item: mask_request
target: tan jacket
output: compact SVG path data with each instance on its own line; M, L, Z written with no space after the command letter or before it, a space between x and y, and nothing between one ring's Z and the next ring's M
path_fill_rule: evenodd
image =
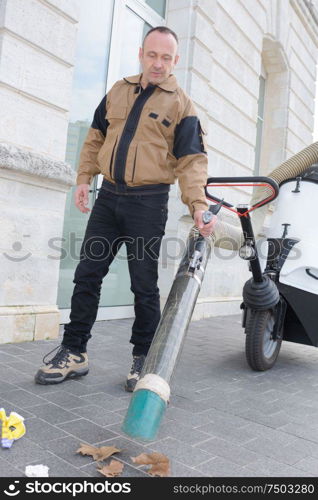
M207 176L207 157L201 127L192 101L178 85L176 78L172 75L159 86L148 85L143 91L140 85L141 74L117 81L95 111L94 118L81 152L77 184L86 183L90 184L94 175L102 173L107 181L116 184L124 184L130 187L159 184L173 184L178 177L183 202L188 205L191 214L198 209L206 210L208 206L204 192Z

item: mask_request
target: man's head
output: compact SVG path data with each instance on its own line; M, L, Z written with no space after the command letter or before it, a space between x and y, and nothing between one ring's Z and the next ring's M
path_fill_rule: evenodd
M144 87L150 83L156 85L160 85L163 81L167 79L172 72L179 59L179 55L177 55L178 45L177 35L173 31L166 27L157 27L151 29L146 35L143 42L143 46L139 50L139 59L143 70L142 83Z

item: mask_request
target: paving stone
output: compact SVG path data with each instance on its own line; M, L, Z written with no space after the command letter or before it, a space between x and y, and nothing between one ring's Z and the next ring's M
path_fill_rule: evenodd
M35 418L29 420L27 424L27 435L30 440L38 444L41 444L47 441L58 438L67 436L67 433L58 427L51 424L39 418L35 417Z
M86 400L73 395L65 390L58 390L51 393L45 393L45 399L63 408L68 410L72 410L81 407L86 406L90 403L86 401Z
M258 473L268 474L274 477L278 477L289 470L289 466L287 465L267 457L262 457L251 463L246 467Z
M135 457L142 453L150 453L153 451L160 451L155 448L150 450L145 445L129 439L125 437L119 435L112 438L102 442L98 443L98 446L114 446L119 449L121 449L121 452L115 455L114 458L118 457L119 458L126 463L132 464L131 457Z
M299 469L311 474L315 475L317 478L318 474L318 458L311 457L307 457L294 464L294 468Z
M31 418L34 418L34 414L30 412L30 408L29 410L23 409L17 406L16 405L4 400L0 400L0 408L4 408L7 416L13 411L17 413L22 416L25 420L26 421Z
M9 393L9 391L13 391L19 389L19 386L18 386L14 384L8 383L10 382L1 381L0 392L1 396L3 392L4 393Z
M231 461L240 466L244 466L256 460L260 455L242 446L239 446L232 443L223 439L217 438L213 438L201 443L197 444L196 447L200 449L204 450L214 455L222 457Z
M76 409L76 414L81 417L83 417L103 427L113 424L118 423L122 424L123 416L117 413L107 410L96 405L89 405L84 407Z
M46 404L37 405L32 408L33 414L45 421L53 424L57 424L61 423L75 420L79 418L78 414L78 410L73 411L75 412L68 411L64 409L59 406L52 403L44 403Z
M247 426L248 422L246 419L241 418L227 412L222 411L218 409L213 408L205 411L204 414L208 416L210 420L210 422L206 424L207 428L211 426L216 427L221 426L219 427L227 426L231 428L235 428L239 429ZM201 430L204 426L200 426Z
M216 457L204 463L197 466L196 469L211 477L222 477L231 476L229 477L235 476L242 471L242 467L241 467L234 463L221 457Z
M248 442L244 446L250 450L276 460L280 462L284 463L288 465L296 465L294 464L308 455L308 451L305 450L293 445L293 443L282 446L281 442L276 442L275 439L271 439L260 437Z
M56 456L57 456L76 467L80 468L84 466L93 462L93 458L91 456L83 455L76 452L80 448L81 444L89 444L82 439L76 438L72 436L68 436L66 437L52 440L42 444L43 449L44 448Z
M26 353L25 348L24 350L22 346L25 345L22 343L20 343L16 345L8 344L2 344L1 347L0 352L10 354L14 356L18 355L22 355ZM34 345L32 342L32 346L34 350Z
M157 442L153 445L149 445L148 449L162 453L172 459L175 459L180 462L191 467L195 467L203 462L208 460L213 457L213 454L208 453L195 447L180 441L171 437L162 440Z
M48 470L49 477L88 477L89 475L85 470L75 467L69 463L62 459L49 452L46 452L45 460L43 461L43 465L49 466L49 472ZM39 463L36 461L30 463L27 465L36 465Z
M13 464L8 462L7 461L0 458L0 477L21 477L21 471L18 470L20 469L15 468Z
M14 357L12 361L6 361L5 366L12 368L22 373L27 373L25 374L33 375L35 374L35 370L34 363L30 363L23 359L18 360Z
M11 362L9 361L15 362L16 360L15 356L7 352L3 352L1 349L0 354L0 362L2 366L5 364Z
M24 390L18 389L14 389L16 390L0 392L0 397L5 400L9 401L13 405L17 405L21 408L26 408L26 409L45 402L42 398L35 395Z
M15 467L18 468L23 468L31 462L36 460L40 462L37 463L42 463L42 460L45 460L46 454L45 450L40 446L25 436L21 438L13 443L12 447L9 449L4 449L0 448L0 458L4 459Z
M103 393L99 393L86 396L82 396L81 399L85 405L89 405L94 404L104 408L105 409L111 411L115 411L128 408L130 400L130 397L116 398L107 394Z
M113 396L121 397L125 395L124 387L124 383L122 383L122 387L114 386L113 391L107 390L108 386L104 383L86 385L80 382L75 383L71 380L66 380L63 384L64 390L70 393L79 397L89 395L100 393L105 393L109 394Z
M58 427L67 433L76 437L80 439L83 439L90 444L96 444L111 438L116 438L117 434L107 429L87 420L88 419L81 418L81 419L66 423L62 424L58 424Z
M166 419L165 422L162 422L158 433L156 439L156 441L164 439L167 437L172 436L182 442L192 445L209 439L210 435L197 429L191 427L191 425L184 425L183 423L176 421L170 421Z
M311 441L318 443L318 435L317 428L308 425L305 427L302 425L294 423L290 423L280 428L281 431L287 433L287 434L297 436L305 439Z
M43 397L43 399L46 399L46 394L48 393L49 394L57 391L57 389L56 385L46 385L38 384L34 382L34 376L28 376L22 381L17 384L16 389L18 388L24 390L28 392L36 395L40 397Z
M290 420L285 412L279 411L281 412L276 412L270 415L264 413L260 410L254 408L250 408L239 413L240 417L248 421L253 421L259 424L277 429L290 422Z
M204 474L196 469L192 468L194 467L189 467L181 463L176 460L170 460L170 477L206 477L206 474Z
M198 413L194 414L188 411L177 407L169 406L166 411L166 415L169 419L174 420L178 422L185 422L190 425L194 428L204 425L211 421L209 417L206 412Z
M284 446L284 445L289 444L295 441L296 437L283 431L283 428L279 428L278 430L259 424L255 422L249 422L244 428L240 428L240 431L242 431L242 434L253 438L260 437L264 437L272 440L279 443Z
M124 467L122 472L119 477L135 477L150 478L151 476L144 471L136 468L124 462L123 461ZM89 465L83 467L81 470L84 471L93 477L99 477L100 479L105 478L97 469L104 465L108 465L110 462L110 458L105 462L101 462L99 466L95 461ZM115 455L112 459L120 461Z
M210 437L217 437L225 439L232 441L237 444L241 444L246 443L255 437L246 427L236 428L235 425L232 425L226 422L223 424L220 422L216 424L212 423L201 426L198 429L210 435Z
M108 374L106 370L101 374L100 370L97 371L95 375L90 371L87 376L82 377L79 379L81 384L88 386L92 386L105 383L105 380L108 380ZM75 384L78 382L74 380L73 380L69 382L73 383L71 384ZM112 370L109 370L110 374L112 374Z
M23 373L18 369L16 369L6 365L2 365L1 367L0 365L0 379L2 380L6 380L15 385L25 381L26 380L31 379L31 375L24 373Z

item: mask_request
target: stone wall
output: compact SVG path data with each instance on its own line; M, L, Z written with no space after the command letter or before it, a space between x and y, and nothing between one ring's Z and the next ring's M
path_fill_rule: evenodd
M74 183L74 175L71 168L64 161L76 34L77 8L75 0L3 0L0 4L0 182L0 225L1 229L0 252L0 274L1 278L0 305L0 343L58 337L60 316L56 303L59 272L59 261L51 247L55 238L61 238L62 234L66 193Z

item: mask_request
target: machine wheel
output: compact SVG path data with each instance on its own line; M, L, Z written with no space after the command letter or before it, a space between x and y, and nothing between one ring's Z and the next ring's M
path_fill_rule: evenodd
M266 310L262 311L254 310L249 310L247 316L245 332L246 336L245 350L248 363L253 370L260 371L264 371L270 369L275 363L279 353L282 341L282 337L275 340L271 338L274 328L275 322L273 310Z

